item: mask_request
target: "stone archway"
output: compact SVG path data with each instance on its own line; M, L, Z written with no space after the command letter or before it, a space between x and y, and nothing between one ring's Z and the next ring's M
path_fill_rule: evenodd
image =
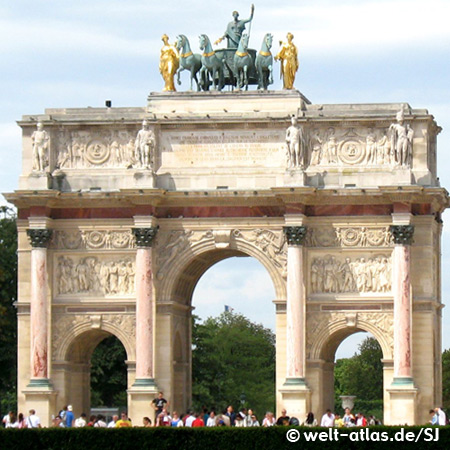
M212 266L218 262L227 258L248 256L253 257L260 262L267 271L273 283L276 299L283 300L285 296L285 280L283 276L285 257L281 251L277 261L272 257L274 253L261 248L254 242L245 239L265 232L267 236L279 238L282 231L260 230L250 230L243 232L239 229L222 233L219 247L213 233L206 232L202 234L205 238L198 242L185 243L184 249L179 252L168 270L158 280L158 270L156 277L156 288L157 292L156 305L156 346L159 350L163 346L164 350L157 354L155 363L157 380L164 393L171 397L173 402L172 408L183 411L190 406L191 396L191 366L192 362L191 347L191 303L194 290L202 275ZM184 231L179 232L178 236L184 236L187 241L194 235ZM276 328L276 334L285 334L285 326L281 325ZM159 331L166 330L165 337L166 342L161 342ZM158 263L162 263L163 268L165 260L159 253ZM155 246L155 250L166 248L161 244ZM166 361L167 352L170 356ZM162 265L158 264L159 270Z
M82 316L70 316L57 317L55 324L55 336L53 342L53 381L58 391L57 405L72 404L75 411L89 413L91 407L90 396L90 381L91 357L96 347L105 339L114 335L124 347L127 357L126 362L128 367L127 380L127 387L131 385L134 380L134 368L135 352L133 339L134 329L134 316L115 316L111 315L95 316L90 315Z
M307 325L309 329L307 347L307 379L312 390L311 407L319 417L329 408L334 409L334 362L337 349L346 338L358 332L368 332L372 334L379 344L383 353L383 385L384 421L388 420L390 412L389 405L389 394L387 390L393 380L393 338L392 333L393 319L391 314L379 312L335 312L331 313L309 314Z

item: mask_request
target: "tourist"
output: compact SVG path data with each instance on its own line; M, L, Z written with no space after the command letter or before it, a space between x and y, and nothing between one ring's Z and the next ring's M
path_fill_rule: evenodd
M205 425L203 420L200 414L198 413L195 414L195 419L192 424L192 427L204 427Z
M22 429L27 427L27 424L23 414L21 413L19 413L18 418L18 429Z
M224 410L221 415L219 419L219 421L221 421L223 422L223 426L231 426L231 420L229 416L227 414L227 410Z
M93 415L91 415L89 419L89 422L87 423L87 427L94 427L95 424L97 420L97 416Z
M323 416L321 420L321 425L319 426L326 427L334 427L335 417L333 413L332 413L330 409L327 409L326 413Z
M246 417L242 414L244 413L238 413L235 418L235 427L245 427L245 423L244 418Z
M189 409L184 419L185 426L190 427L192 427L192 425L195 419L195 415L194 417L193 412L191 409Z
M207 409L204 405L202 409L203 413L203 420L205 424L206 427L206 425L207 421L209 417L208 407Z
M13 412L11 411L9 411L8 414L5 415L2 420L3 426L6 428L8 428L8 424L10 423L10 417Z
M231 426L235 426L235 423L236 415L234 412L233 406L231 405L230 404L227 408L226 412L226 416L229 417Z
M72 405L68 405L67 408L66 416L65 421L65 425L68 427L72 427L73 422L75 418L73 413L73 409Z
M144 417L143 420L143 427L152 427L152 422L150 418L148 417Z
M40 418L36 415L36 413L34 409L32 409L29 411L29 415L27 418L27 428L41 428Z
M335 414L335 426L339 428L341 428L345 426L343 418L341 418L339 414Z
M19 424L15 413L14 412L10 412L9 415L9 423L4 427L7 428L18 428Z
M266 412L265 418L263 420L262 426L265 427L270 427L275 425L276 421L273 413L271 412Z
M207 427L213 427L217 425L217 419L216 414L214 410L211 410L207 421L206 424Z
M74 427L78 428L83 427L85 427L87 424L86 418L87 418L85 413L82 413L79 418L78 417L75 421Z
M289 423L289 416L287 416L287 412L286 409L282 409L281 414L281 416L277 419L276 424L277 425L279 426L284 425L288 425Z
M115 423L115 427L119 428L124 427L132 427L132 424L128 417L126 412L125 411L121 413L121 419L119 420Z
M360 426L363 427L367 426L367 420L364 415L365 414L359 413L357 415L356 422L356 426Z
M170 422L170 425L173 427L178 427L183 426L183 423L181 419L176 411L173 411L172 418Z
M436 407L435 410L436 414L438 417L437 421L438 421L437 425L443 426L447 425L446 416L445 412L439 407Z
M63 406L62 410L59 411L58 415L65 424L66 422L66 416L68 408L68 406L66 405L64 406Z
M158 417L162 412L164 407L168 406L169 404L167 400L163 397L163 393L164 392L160 391L157 398L156 398L152 401L152 405L155 410L155 417Z
M107 428L107 424L103 415L99 414L97 417L97 419L94 425L94 427L99 428Z
M257 419L256 415L252 413L250 417L250 422L248 422L247 426L252 427L259 427L260 425L259 421ZM248 411L253 411L251 410L250 410Z
M108 424L108 428L114 428L119 418L118 415L113 415L112 419Z
M354 420L354 416L351 413L351 411L349 407L346 407L345 409L345 413L343 417L344 425L345 426L347 427L353 417Z
M318 425L313 413L311 412L309 412L305 420L302 425L305 426L311 427L315 427Z

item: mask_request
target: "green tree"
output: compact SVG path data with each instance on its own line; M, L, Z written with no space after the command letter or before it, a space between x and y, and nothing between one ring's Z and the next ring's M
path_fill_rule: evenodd
M450 349L445 349L442 355L442 375L443 397L443 406L446 410L450 410Z
M192 359L193 399L193 408L198 409L204 405L222 410L231 403L237 410L242 404L256 410L261 418L265 411L274 409L275 397L274 387L275 381L275 337L272 331L259 324L253 323L242 315L226 312L215 318L209 318L203 323L198 322L198 318L194 317L192 341L193 347Z
M17 299L17 240L16 217L14 211L10 208L4 206L0 208L0 346L1 350L0 355L0 408L3 412L12 409L16 410L16 399L17 333L17 318L14 303Z
M127 386L127 368L125 363L127 356L124 347L114 335L103 340L96 348L93 353L91 360L91 405L95 407L99 406L108 407L121 407L127 404L126 392Z
M355 395L357 399L355 404L355 408L361 408L365 413L369 414L373 413L379 417L381 415L383 395L383 368L381 360L383 356L381 348L375 338L371 337L367 337L358 347L358 351L353 357L336 360L335 369L335 404L341 409L341 404L340 395Z

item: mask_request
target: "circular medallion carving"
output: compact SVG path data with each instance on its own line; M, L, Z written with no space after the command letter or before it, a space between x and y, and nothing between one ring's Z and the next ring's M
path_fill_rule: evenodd
M359 242L361 239L361 234L359 230L351 228L350 228L343 230L341 235L343 243L348 246L356 246Z
M93 230L95 231L90 231L86 237L86 242L89 247L96 248L100 248L104 246L106 242L106 240L107 236L105 232Z
M88 145L85 156L86 160L95 165L100 165L104 163L109 159L110 153L109 148L102 141L94 140Z
M358 141L352 140L348 140L340 143L339 157L341 161L347 164L358 164L364 161L365 155L365 150L363 146Z

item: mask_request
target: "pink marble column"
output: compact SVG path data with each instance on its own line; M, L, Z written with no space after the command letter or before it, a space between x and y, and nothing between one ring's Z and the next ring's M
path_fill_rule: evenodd
M156 227L148 228L134 228L133 232L135 236L137 245L136 260L136 377L135 386L154 386L153 347L154 336L153 317L152 265L151 246L157 231Z
M48 316L49 312L47 294L47 246L51 238L52 230L46 229L28 229L27 232L32 246L31 255L31 287L30 310L30 330L31 352L31 377L30 386L48 386Z
M410 225L396 226L390 226L395 245L393 253L392 286L394 301L394 379L393 384L408 384L412 383L411 356L412 349L411 344L411 329L412 317L411 294L410 269L410 246L412 242L414 228Z
M283 228L288 242L287 263L287 346L286 351L287 365L286 384L305 384L305 366L306 362L305 357L305 293L303 263L303 249L302 245L306 232L306 227L300 226L292 226Z

